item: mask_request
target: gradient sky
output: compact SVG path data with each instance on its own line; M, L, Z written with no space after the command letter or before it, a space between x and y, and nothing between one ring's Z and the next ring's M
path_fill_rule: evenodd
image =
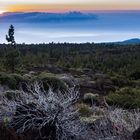
M0 36L0 42L6 42L5 35L10 24L13 24L16 28L15 34L16 38L16 42L20 43L24 42L29 43L53 42L51 41L58 42L110 42L124 40L132 38L140 38L140 0L0 0ZM81 19L77 18L79 20L72 20L70 17L70 20L63 19L63 14L60 16L56 16L56 19L54 15L50 21L49 20L50 16L45 16L45 21L42 14L36 13L32 13L38 15L31 15L28 17L19 17L24 13L10 13L11 17L7 19L6 16L9 14L1 14L1 13L6 12L35 12L59 12L78 11L87 12L91 11L97 18L91 19L84 19L86 18ZM33 25L33 18L36 18L37 24L36 21ZM64 14L64 18L68 14ZM13 17L16 20L12 20ZM106 11L105 10L109 10L110 12ZM88 15L87 13L82 14ZM22 22L17 22L23 20Z
M18 11L49 11L54 12L59 11L71 11L75 10L82 11L101 10L139 10L140 8L140 0L0 0L0 12L11 11L9 12Z

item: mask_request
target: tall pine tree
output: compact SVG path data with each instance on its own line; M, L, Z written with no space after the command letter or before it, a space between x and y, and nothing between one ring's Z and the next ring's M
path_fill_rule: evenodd
M8 31L8 35L6 35L6 39L9 44L7 49L6 47L5 61L5 65L7 70L9 70L13 73L14 73L17 65L19 65L20 59L20 57L18 49L16 48L16 44L14 36L14 27L15 26L11 25Z

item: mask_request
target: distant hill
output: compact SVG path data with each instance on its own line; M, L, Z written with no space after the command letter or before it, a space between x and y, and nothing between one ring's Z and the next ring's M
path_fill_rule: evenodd
M138 38L133 38L135 39L131 39L123 41L122 43L127 44L139 44L140 43L140 39Z
M138 38L132 38L134 39L130 39L120 42L116 42L114 43L121 44L125 44L123 45L130 44L140 44L140 39Z

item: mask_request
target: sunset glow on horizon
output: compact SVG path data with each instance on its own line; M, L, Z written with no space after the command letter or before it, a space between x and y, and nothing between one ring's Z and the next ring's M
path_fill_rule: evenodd
M114 0L76 0L66 1L68 0L27 0L1 0L0 3L0 11L10 12L15 12L20 11L25 12L36 11L40 12L44 11L48 12L52 12L75 11L86 11L103 10L139 10L140 8L140 1L138 0L118 0L114 2ZM0 12L1 13L3 12Z
M0 14L3 14L5 11L0 10Z

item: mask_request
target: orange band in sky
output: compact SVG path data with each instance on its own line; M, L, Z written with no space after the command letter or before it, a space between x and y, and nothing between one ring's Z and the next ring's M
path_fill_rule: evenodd
M0 0L0 11L10 11L8 12L22 11L26 12L31 11L49 11L53 12L62 11L74 11L74 10L78 11L82 11L101 10L140 10L140 0Z

